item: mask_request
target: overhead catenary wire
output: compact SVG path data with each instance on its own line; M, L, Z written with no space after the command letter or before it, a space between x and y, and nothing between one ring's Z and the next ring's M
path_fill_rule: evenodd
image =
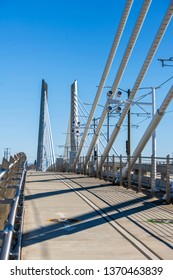
M89 114L88 110L87 110L82 101L78 96L79 113L80 111L79 115L79 119L82 120L84 127L86 126L86 122L84 121L87 121ZM83 146L83 150L84 148L87 153L86 148L87 146L88 148L90 143L92 139L92 138L89 132L86 137L86 141L87 143ZM104 144L103 142L99 136L99 146L98 144L99 148L101 143L102 149L103 147L102 152L100 148L98 149L100 149L100 153L102 153L106 146L105 142ZM107 139L103 131L101 129L100 137L101 136L105 139L103 140L107 140ZM119 155L119 154L113 146L111 148L113 153L115 153L118 157ZM80 125L81 129L83 127L80 121ZM91 129L91 124L90 127L89 129ZM95 126L95 124L92 125Z

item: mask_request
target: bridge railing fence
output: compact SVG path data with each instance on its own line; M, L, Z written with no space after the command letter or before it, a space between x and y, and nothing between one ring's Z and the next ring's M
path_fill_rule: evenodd
M91 156L89 161L83 156L79 158L78 165L76 166L72 163L65 162L61 170L70 172L74 172L87 175L92 177L92 176L109 181L116 184L116 178L118 173L118 184L124 185L128 188L136 188L137 191L140 192L144 189L148 189L153 196L157 192L161 192L165 193L165 198L167 203L170 203L171 197L173 194L173 158L168 157L154 157L152 156L148 157L140 155L133 166L131 168L131 161L133 161L133 156L119 156L111 155L103 159L103 156ZM104 162L101 168L99 168L99 161ZM124 177L124 170L126 170L126 174ZM87 162L87 165L84 163Z
M26 157L24 153L20 153L10 158L9 162L4 158L1 165L0 170L0 260L19 259L20 257L21 236L22 232L22 223L24 207L24 190L26 171Z

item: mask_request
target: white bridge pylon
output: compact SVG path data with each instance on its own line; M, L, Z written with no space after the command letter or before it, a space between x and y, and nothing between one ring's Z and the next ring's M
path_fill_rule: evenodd
M37 170L41 171L45 171L50 167L55 164L55 155L53 141L51 127L49 114L48 103L48 87L47 83L46 83L43 78L42 82L41 97L40 110L39 131L38 139L37 160Z

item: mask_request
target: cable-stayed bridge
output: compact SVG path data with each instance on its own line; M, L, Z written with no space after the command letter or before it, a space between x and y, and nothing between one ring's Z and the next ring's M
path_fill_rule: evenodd
M47 84L43 79L42 81L41 97L40 110L39 131L38 141L37 160L37 170L41 171L45 171L48 167L53 165L55 162L55 155L53 142L52 135L50 120L48 106L48 88Z
M150 122L132 153L131 151L130 140L130 128L131 106L135 104L139 106L148 105L140 100L136 101L136 95L168 27L172 19L173 7L173 1L171 1L146 56L132 88L127 90L128 96L122 103L121 98L122 92L119 87L130 58L150 7L151 0L144 1L119 65L113 82L107 94L106 102L103 106L101 115L98 119L95 114L113 62L133 5L134 0L127 0L96 94L90 112L79 98L77 80L72 83L71 89L69 120L63 157L56 159L54 149L48 105L48 83L42 79L36 170L27 171L25 153L19 153L9 159L3 159L0 172L0 191L1 227L0 231L1 243L1 259L36 259L43 258L49 259L73 258L85 259L102 258L119 259L135 258L140 259L172 259L173 237L172 216L173 212L171 208L173 187L173 172L172 159L168 156L164 158L159 158L156 153L156 138L155 131L164 116L165 112L173 98L173 85L166 93L157 111L152 101L152 114L150 114ZM121 155L114 146L126 118L128 121L128 132L126 144L126 155ZM152 154L150 158L141 156L142 151L152 137ZM113 113L117 116L113 126L110 130L110 119ZM155 96L155 89L151 88L153 101ZM106 134L103 128L106 120ZM25 204L27 210L24 216ZM114 252L115 245L118 250ZM124 246L118 246L119 242ZM95 233L98 238L94 239ZM114 186L119 184L119 188ZM130 225L129 229L126 225ZM108 238L111 242L107 242Z

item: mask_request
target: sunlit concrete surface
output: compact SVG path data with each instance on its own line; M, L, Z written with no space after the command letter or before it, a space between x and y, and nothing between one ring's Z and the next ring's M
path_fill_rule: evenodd
M22 251L22 260L35 259L82 259L133 259L146 259L146 257L115 229L100 215L78 195L61 181L56 175L50 173L34 172L28 174L25 193L26 200L25 205L25 212ZM172 248L168 246L151 233L151 235L148 227L146 231L143 226L146 224L152 227L152 223L148 223L147 219L151 217L147 209L142 208L145 202L139 201L137 206L138 212L132 211L128 214L128 207L133 208L131 203L126 201L127 197L122 193L117 191L115 200L115 187L111 185L107 187L103 181L74 174L65 174L70 178L77 181L95 191L94 193L102 191L102 199L103 195L114 199L116 204L121 203L121 207L125 207L123 210L125 214L118 212L113 206L109 209L108 205L104 200L94 196L91 192L89 193L79 187L77 190L86 195L102 209L107 209L110 216L115 217L120 224L140 240L150 246L165 259L172 259L173 255ZM173 225L169 224L169 231L173 231ZM141 218L146 215L144 222ZM140 227L137 223L136 220L140 221ZM143 198L141 193L138 198ZM166 234L161 231L160 235Z

